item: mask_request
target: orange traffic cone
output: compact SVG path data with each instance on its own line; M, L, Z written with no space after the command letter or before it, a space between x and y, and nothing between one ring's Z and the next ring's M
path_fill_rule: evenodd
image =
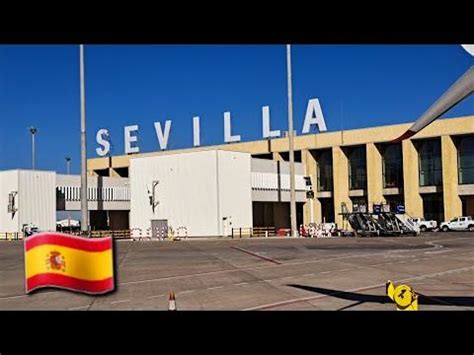
M175 311L177 310L176 303L176 299L175 294L174 292L170 292L169 297L169 306L168 310L171 311Z

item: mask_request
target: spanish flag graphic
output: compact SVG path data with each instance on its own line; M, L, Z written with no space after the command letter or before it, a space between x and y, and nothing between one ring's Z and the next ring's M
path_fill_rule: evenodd
M83 238L59 233L39 233L25 239L24 245L25 253L25 268L26 292L28 293L38 288L47 287L53 287L62 288L74 291L92 294L100 294L109 292L114 289L112 241L111 237L92 239Z

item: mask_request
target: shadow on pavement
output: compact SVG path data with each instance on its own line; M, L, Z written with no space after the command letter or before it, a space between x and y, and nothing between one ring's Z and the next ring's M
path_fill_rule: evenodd
M323 288L296 284L288 284L287 286L301 289L312 292L350 301L354 301L357 303L338 309L341 310L346 309L364 303L375 303L384 304L393 302L387 295L374 295L357 293L337 290ZM474 307L474 297L460 296L429 296L419 293L415 291L418 295L418 301L420 305L458 306Z

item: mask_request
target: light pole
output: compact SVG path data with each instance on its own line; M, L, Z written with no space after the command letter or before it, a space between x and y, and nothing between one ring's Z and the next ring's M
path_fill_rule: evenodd
M288 127L289 149L290 171L290 208L291 230L291 234L294 238L298 236L296 217L295 185L295 178L294 155L294 140L293 117L292 85L291 55L291 45L287 44L286 48L287 50L287 75L288 97Z
M67 167L67 175L71 174L70 173L70 163L71 159L70 156L66 156L65 159ZM69 230L71 233L70 217L70 213L68 210L68 224Z
M84 50L83 45L80 45L80 88L81 110L81 212L82 216L81 223L81 231L84 235L88 233L89 224L87 198L87 178L86 141L86 115L85 94L84 71Z
M67 167L67 175L71 174L70 173L70 163L71 159L70 156L66 156L65 159Z
M38 131L37 128L33 127L30 127L29 130L31 134L32 144L32 170L35 170L35 135Z

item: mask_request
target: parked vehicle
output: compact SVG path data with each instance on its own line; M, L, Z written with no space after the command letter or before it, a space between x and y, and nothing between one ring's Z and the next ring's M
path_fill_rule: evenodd
M56 222L56 229L57 231L68 230L68 229L72 230L76 230L80 229L80 222L76 220L70 219L65 219Z
M440 228L445 232L450 230L455 231L460 231L465 230L474 231L474 221L471 216L461 216L459 217L454 218L450 221L441 223Z
M420 231L423 232L436 229L437 227L437 221L433 220L426 221L423 217L419 218L415 217L413 218L409 218L410 221L419 228Z
M36 234L40 232L37 226L31 223L29 224L24 224L22 228L22 231L25 238L30 236L34 234Z

